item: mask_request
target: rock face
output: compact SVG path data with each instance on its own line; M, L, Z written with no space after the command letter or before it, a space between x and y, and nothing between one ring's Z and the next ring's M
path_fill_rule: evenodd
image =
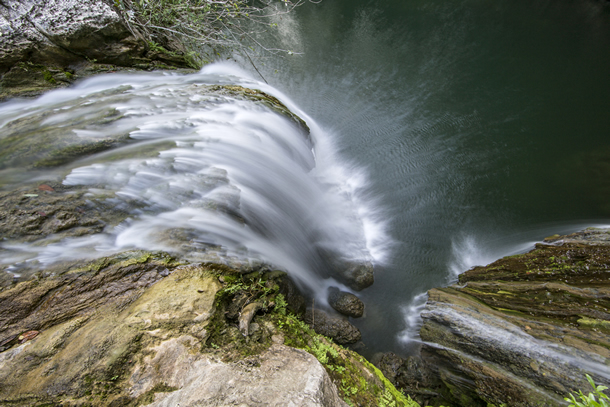
M151 404L155 406L238 405L346 407L324 367L309 353L277 343L265 348L263 352L225 362L221 360L223 355L206 346L211 323L215 315L217 294L222 287L212 266L178 265L169 257L134 252L78 268L68 268L62 275L23 282L0 293L0 404L26 406L44 403L56 404L67 398L75 405L106 405L121 406Z
M330 287L328 291L328 300L329 304L334 309L344 315L358 318L362 316L364 312L364 303L356 296L350 293L342 291L335 287Z
M16 94L23 95L36 94L59 85L72 82L77 76L86 74L87 69L104 69L100 64L126 67L149 68L158 65L186 66L184 59L169 53L150 52L145 42L137 38L127 27L110 2L87 0L48 0L43 2L32 0L3 0L0 4L0 98L12 96Z
M118 14L107 4L99 1L49 0L44 2L5 0L0 7L0 29L2 33L2 42L0 46L0 68L5 70L18 62L29 60L34 64L45 64L51 61L69 64L85 58L96 59L108 63L124 62L134 50L135 42L131 34L123 24Z
M288 310L279 282L287 280L285 273L262 269L247 276L222 264L183 264L166 254L132 251L86 263L58 264L25 281L0 286L0 405L7 406L67 405L72 406L212 406L237 405L260 406L346 407L345 399L353 405L390 405L413 407L418 405L400 393L365 359L317 334ZM241 319L252 321L247 328L240 330Z
M572 235L548 238L529 253L501 259L485 267L476 267L460 275L458 285L430 290L423 318L421 337L424 342L422 358L443 382L446 397L463 406L481 406L506 404L511 406L564 405L563 398L571 391L589 388L584 375L589 373L597 384L610 384L610 230L589 229Z

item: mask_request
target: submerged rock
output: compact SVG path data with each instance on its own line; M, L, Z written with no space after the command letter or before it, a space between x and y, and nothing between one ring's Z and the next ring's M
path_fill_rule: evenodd
M460 275L458 284L429 291L429 298L422 316L424 322L420 334L423 341L422 356L426 362L442 380L446 390L445 395L459 405L480 406L507 404L511 406L564 405L563 398L570 392L589 387L584 374L589 374L598 383L610 383L610 229L588 229L568 236L554 236L528 253L504 258L484 267L476 267Z
M358 318L362 316L364 312L364 304L356 295L342 291L335 287L330 287L328 291L328 301L330 306L340 313L347 316Z
M370 286L374 283L374 270L372 262L364 262L360 263L349 263L342 273L347 280L347 284L353 289L359 291L364 289Z
M361 333L357 328L344 318L337 316L330 315L323 311L318 309L308 309L305 314L304 320L308 324L319 334L329 337L339 344L350 344L355 343L361 339Z

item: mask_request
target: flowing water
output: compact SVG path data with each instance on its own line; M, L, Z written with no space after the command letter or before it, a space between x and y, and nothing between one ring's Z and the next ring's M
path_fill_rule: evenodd
M359 196L360 175L343 167L334 158L328 135L284 96L267 85L231 74L241 72L228 65L212 65L197 74L115 74L89 79L71 89L54 91L34 101L10 102L0 106L0 123L5 127L3 145L10 151L17 149L1 173L5 189L24 180L58 180L66 187L87 187L89 201L126 213L127 217L119 225L109 225L99 234L59 239L56 235L33 243L3 242L2 260L16 277L28 278L28 270L65 260L93 258L131 249L170 251L192 261L217 261L248 269L264 263L290 272L304 289L319 296L319 305L325 302L325 286L342 284L332 279L330 256L341 259L341 264L378 262L383 252L382 234L376 233L370 210ZM308 120L309 128L270 107L242 96L233 84L270 92L282 99L291 111ZM59 166L53 171L36 169L71 146L82 147L92 143L109 142L114 147ZM43 145L41 152L34 147L18 149L20 139L29 139L32 145Z
M390 349L408 353L417 329L417 314L425 300L425 290L454 281L457 274L475 265L488 263L504 255L525 251L548 235L574 231L590 225L609 224L610 164L610 8L606 2L557 0L444 1L392 0L387 1L339 0L304 5L294 15L280 18L278 47L296 52L280 62L267 57L255 61L266 80L292 97L294 101L332 135L342 159L357 163L367 171L370 196L375 197L378 213L382 214L392 246L386 261L377 265L375 285L360 294L367 304L366 318L355 322L363 331L363 340L371 350Z
M393 350L404 354L412 350L426 290L455 281L456 275L472 266L527 249L546 236L610 222L610 164L608 97L610 90L610 18L603 2L543 1L389 1L340 0L308 4L276 20L279 25L266 41L295 53L290 56L253 58L267 85L247 61L241 65L249 74L229 64L215 64L194 75L147 74L102 76L31 102L11 102L0 105L0 124L30 115L43 126L62 126L78 139L129 135L130 142L62 168L54 175L66 185L85 184L99 200L112 190L112 204L131 213L123 223L94 237L52 243L44 247L4 244L3 258L14 263L13 273L29 258L44 263L67 256L91 256L135 247L182 251L198 261L201 252L231 261L268 262L290 271L305 286L323 297L324 287L330 284L323 248L348 261L374 261L376 284L357 294L366 302L366 316L353 322L363 331L364 353ZM192 88L202 83L247 85L274 95L306 121L312 133L308 139L296 123L268 109L231 98L201 96ZM101 111L115 112L116 119L98 126L74 124L74 117L90 117ZM41 175L22 172L18 163L2 172L4 183Z

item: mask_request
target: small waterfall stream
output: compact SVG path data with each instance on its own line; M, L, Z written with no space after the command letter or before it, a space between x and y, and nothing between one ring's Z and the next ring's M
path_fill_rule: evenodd
M3 241L0 259L15 275L34 264L44 265L63 260L97 257L131 249L160 250L178 254L192 261L218 261L241 267L264 263L288 271L303 287L324 297L324 287L330 284L344 286L331 278L338 259L344 263L381 262L386 242L382 224L376 219L373 203L365 199L366 177L362 170L341 161L335 153L329 135L286 97L268 85L247 78L233 66L216 64L194 74L153 73L104 75L91 78L70 89L53 91L35 100L6 102L0 106L0 126L6 129L3 140L29 137L32 145L50 143L37 153L32 149L3 167L0 178L5 186L23 181L57 179L66 187L86 187L88 198L126 214L125 220L116 225L107 225L101 233L33 243ZM71 147L102 145L100 151L85 155L52 168L38 169L41 155L48 161L61 154L47 152L59 146L64 150ZM278 98L291 111L306 121L306 125L273 107L238 95L240 90L232 85L259 90ZM228 86L211 93L208 86Z

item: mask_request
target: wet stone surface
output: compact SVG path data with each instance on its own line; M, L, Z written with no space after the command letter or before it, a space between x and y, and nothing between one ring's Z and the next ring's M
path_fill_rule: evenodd
M343 317L332 315L318 309L312 310L311 308L306 311L304 319L306 323L313 327L316 332L322 335L327 336L334 340L337 343L342 345L355 343L361 339L361 334L358 329Z
M356 295L342 291L335 287L330 287L328 290L328 302L336 311L344 315L356 318L362 317L364 310L364 304Z
M428 291L429 298L422 316L424 321L420 333L423 342L422 358L442 380L447 395L470 405L505 404L517 406L563 405L563 397L572 391L589 388L584 375L589 373L597 383L607 383L610 377L608 368L610 361L610 230L592 228L567 236L551 236L527 253L503 258L483 267L476 267L460 275L458 284ZM474 387L461 386L464 381L474 382Z

